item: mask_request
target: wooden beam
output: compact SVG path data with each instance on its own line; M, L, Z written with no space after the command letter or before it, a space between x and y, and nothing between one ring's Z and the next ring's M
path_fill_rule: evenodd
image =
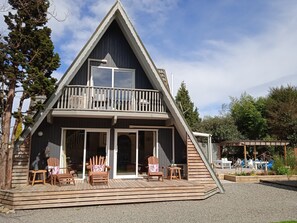
M258 153L256 150L256 145L254 145L254 150L253 152L254 158L255 161L257 157L256 157Z
M112 125L115 125L117 122L117 116L113 116L112 121Z
M245 166L247 166L247 157L246 154L247 156L246 151L247 153L246 149L246 145L244 145L244 156Z
M49 124L53 124L53 121L52 110L48 113L47 117L47 121Z
M284 145L284 153L285 165L287 165L287 154L286 145Z

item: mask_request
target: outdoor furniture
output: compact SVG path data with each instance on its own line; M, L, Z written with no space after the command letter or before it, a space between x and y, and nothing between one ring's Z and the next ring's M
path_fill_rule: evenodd
M254 169L254 161L251 159L250 158L247 162L247 167L251 169Z
M271 170L273 166L274 162L274 160L270 160L266 165L265 170L269 170L267 169Z
M41 183L45 184L46 182L46 172L48 171L44 170L30 170L29 173L29 179L28 184L32 183L32 187L35 183ZM38 177L39 176L43 179L37 179Z
M56 177L57 182L59 182L59 186L61 186L61 184L70 184L72 182L75 186L75 183L73 175L69 173L64 173L66 174L61 173L63 174L57 174Z
M181 179L181 167L174 166L171 166L167 167L167 177L169 180L176 179Z
M236 169L234 170L241 169L242 172L242 165L241 164L242 162L240 158L238 158L234 164L233 167L234 168Z
M151 156L149 157L148 158L148 171L147 176L148 174L147 181L149 181L149 179L155 176L158 177L158 180L162 179L163 182L164 174L163 176L163 171L158 171L160 170L159 163L159 161L157 157ZM163 167L162 167L162 170L165 168Z
M61 186L61 184L69 184L72 182L75 186L75 183L73 175L71 174L70 173L67 168L60 168L60 164L59 159L52 157L51 157L47 160L48 166L48 172L50 176L51 185L56 185L56 182L59 182L59 186Z
M228 161L227 158L223 158L220 160L216 160L215 159L214 164L219 165L220 165L221 169L225 168L223 167L228 167L230 170L231 168L232 161Z
M106 165L106 160L104 156L95 156L91 158L90 157L90 162L88 167L89 171L89 182L92 186L96 183L104 183L108 184L110 167Z
M266 161L265 161L258 160L254 161L254 166L257 171L258 167L262 168L266 170L267 170L267 166L268 162Z

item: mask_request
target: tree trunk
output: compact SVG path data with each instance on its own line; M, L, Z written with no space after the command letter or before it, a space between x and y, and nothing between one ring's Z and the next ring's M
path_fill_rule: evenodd
M1 189L5 188L5 184L6 180L5 175L6 177L6 152L7 150L4 143L4 139L3 140L1 145L0 156L0 187ZM4 135L2 137L4 138Z
M10 131L12 114L13 100L14 102L15 93L16 81L12 80L10 84L8 93L7 98L7 102L4 109L3 115L3 119L2 128L3 132L1 150L1 161L0 166L1 172L1 176L5 176L0 178L0 187L6 189L10 188L11 186L12 172L12 155L13 147L10 143Z

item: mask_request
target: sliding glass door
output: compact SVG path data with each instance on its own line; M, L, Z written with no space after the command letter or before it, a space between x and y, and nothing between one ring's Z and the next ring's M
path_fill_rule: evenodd
M103 156L107 157L108 162L108 141L109 130L87 129L63 129L63 144L61 152L61 158L62 167L67 168L73 172L76 178L81 179L85 179L87 174L87 168L89 161L92 156Z
M115 153L116 157L115 162L116 160L116 176L123 178L128 177L136 177L137 173L136 172L137 164L136 166L137 160L137 147L136 149L137 141L137 133L138 132L129 130L130 131L120 131L116 132L116 148Z
M130 130L125 129L123 130L115 130L115 145L114 168L114 174L115 178L133 178L141 176L147 173L147 158L152 155L156 155L157 153L156 149L157 135L157 131L153 130Z

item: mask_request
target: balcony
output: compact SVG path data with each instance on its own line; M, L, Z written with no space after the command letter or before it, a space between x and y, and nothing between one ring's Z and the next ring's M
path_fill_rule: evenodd
M121 116L147 117L164 117L161 119L167 119L168 115L166 111L165 105L160 92L156 90L144 89L111 88L109 87L96 87L72 85L64 88L63 94L58 101L57 105L53 112L53 116L65 116L79 114L79 116Z

